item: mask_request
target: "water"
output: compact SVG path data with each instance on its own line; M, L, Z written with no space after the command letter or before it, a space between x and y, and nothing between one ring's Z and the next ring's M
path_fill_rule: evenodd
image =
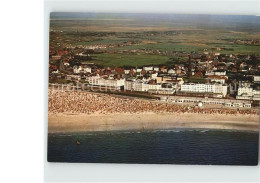
M96 132L76 134L50 134L48 137L48 162L76 162L99 163L134 163L157 164L203 164L226 165L257 165L258 161L258 133L252 132L225 131L215 130L195 130L182 129L178 130L149 131L113 132ZM81 144L76 144L78 140Z

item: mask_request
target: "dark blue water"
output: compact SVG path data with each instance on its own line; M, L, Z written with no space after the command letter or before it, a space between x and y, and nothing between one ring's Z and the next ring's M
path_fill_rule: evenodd
M107 132L96 132L76 134L50 134L48 137L48 162L76 162L99 163L120 163L171 164L203 164L226 165L257 165L258 161L258 133L252 132L225 131L215 130L189 130L152 131L115 132L111 133ZM79 145L75 142L80 141Z

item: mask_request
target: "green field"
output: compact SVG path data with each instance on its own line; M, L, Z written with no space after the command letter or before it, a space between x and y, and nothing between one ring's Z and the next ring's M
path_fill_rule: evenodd
M209 31L203 37L200 32L196 31L195 33L187 32L184 34L171 36L163 35L159 35L153 36L147 41L147 37L141 38L140 34L146 34L139 32L137 38L126 37L122 36L128 33L120 33L117 37L117 34L113 35L94 36L81 34L79 32L79 36L75 33L72 34L71 32L67 33L66 32L60 33L51 34L50 44L55 48L59 49L65 46L77 46L104 45L111 44L115 45L124 43L128 41L134 41L137 43L130 46L125 46L109 48L111 50L127 50L148 49L164 51L172 52L173 51L181 51L190 52L192 51L201 52L205 49L209 49L219 47L233 50L222 50L217 52L228 54L260 54L260 46L254 45L240 45L231 43L230 40L226 39L227 35L231 36L228 38L236 38L240 36L248 39L251 37L247 34L241 33L233 34L235 33L223 33L223 40L218 38L221 37L222 33L217 33L214 31Z
M218 52L225 54L260 54L260 45L235 44L233 40L260 40L260 33L258 27L260 27L258 23L243 22L239 24L240 19L225 23L226 19L220 19L221 23L216 22L216 24L198 19L190 20L193 16L188 18L184 16L180 20L160 17L157 22L152 19L143 18L138 16L106 14L105 15L95 14L96 16L79 19L53 19L50 23L50 45L55 49L59 50L64 48L73 46L82 47L93 45L111 45L105 51L116 52L116 54L108 54L108 53L92 55L95 63L106 66L135 66L150 65L167 64L172 59L167 56L140 53L144 50L155 50L171 52L197 52L202 53L206 48L209 52L213 48L221 48ZM117 53L124 50L141 50L139 54ZM135 43L128 46L124 45L128 41ZM181 61L187 58L174 58ZM204 17L208 21L210 17Z
M128 54L109 54L105 53L103 54L99 54L95 55L94 59L96 59L92 62L105 66L134 66L138 67L139 66L150 65L165 64L169 61L169 57L165 56L156 55L142 54L138 55Z

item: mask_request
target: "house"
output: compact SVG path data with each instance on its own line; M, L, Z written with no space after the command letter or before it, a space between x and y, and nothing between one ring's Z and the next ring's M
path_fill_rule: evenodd
M144 75L148 72L146 70L142 70L140 73L140 75Z
M83 68L83 72L86 73L91 73L91 67L87 66L84 66Z
M153 79L157 78L158 74L159 73L155 72L151 74L151 78Z
M138 73L139 73L143 70L141 68L137 68L136 71Z
M167 68L168 67L164 66L160 68L160 71L163 72L167 72Z
M210 77L209 75L207 79L209 79L211 83L212 82L216 82L221 84L225 84L225 83L228 78L227 76L222 76L214 75L210 75Z
M260 76L253 76L254 82L260 82Z
M158 71L157 72L159 71L159 67L154 67L154 71Z
M163 79L163 76L158 76L156 77L157 83L162 83Z
M52 73L54 74L58 74L59 72L59 70L57 69L55 70L53 70Z
M69 66L70 65L68 59L64 59L63 63L65 67L66 66Z
M75 74L79 74L81 72L82 68L82 66L75 66L73 67L73 71Z
M176 72L176 74L184 74L182 69L177 69Z
M169 69L168 72L168 74L176 74L176 71L172 69Z
M117 67L116 69L115 67L115 71L117 74L121 74L124 73L124 68L121 68Z
M130 70L126 69L124 71L125 74L129 74L130 72Z
M246 62L242 62L240 65L240 68L245 68L243 67L247 66Z
M153 66L147 66L142 68L144 69L142 70L148 71L152 71L153 70Z
M216 70L212 72L214 73L214 75L222 76L226 76L226 71L224 70Z
M136 71L135 69L131 69L129 72L130 75L134 75Z

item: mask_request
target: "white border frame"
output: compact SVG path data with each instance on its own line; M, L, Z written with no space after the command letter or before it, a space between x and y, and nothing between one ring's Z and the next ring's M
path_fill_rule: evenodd
M139 12L148 13L171 13L194 14L220 14L233 15L237 14L242 15L260 15L260 4L258 0L239 0L241 1L229 0L225 1L221 0L203 0L163 1L155 1L143 0L142 2L134 0L130 1L117 0L89 1L58 0L54 1L49 0L45 0L44 13L44 92L44 150L44 176L45 182L57 182L55 181L66 182L93 181L176 181L180 182L189 181L210 181L227 182L232 181L241 182L260 182L260 175L259 166L254 166L250 167L244 166L223 166L191 165L155 165L133 164L90 164L84 163L80 164L76 163L47 163L47 123L48 119L47 115L48 105L48 59L49 37L49 16L50 12L131 12L135 13Z

